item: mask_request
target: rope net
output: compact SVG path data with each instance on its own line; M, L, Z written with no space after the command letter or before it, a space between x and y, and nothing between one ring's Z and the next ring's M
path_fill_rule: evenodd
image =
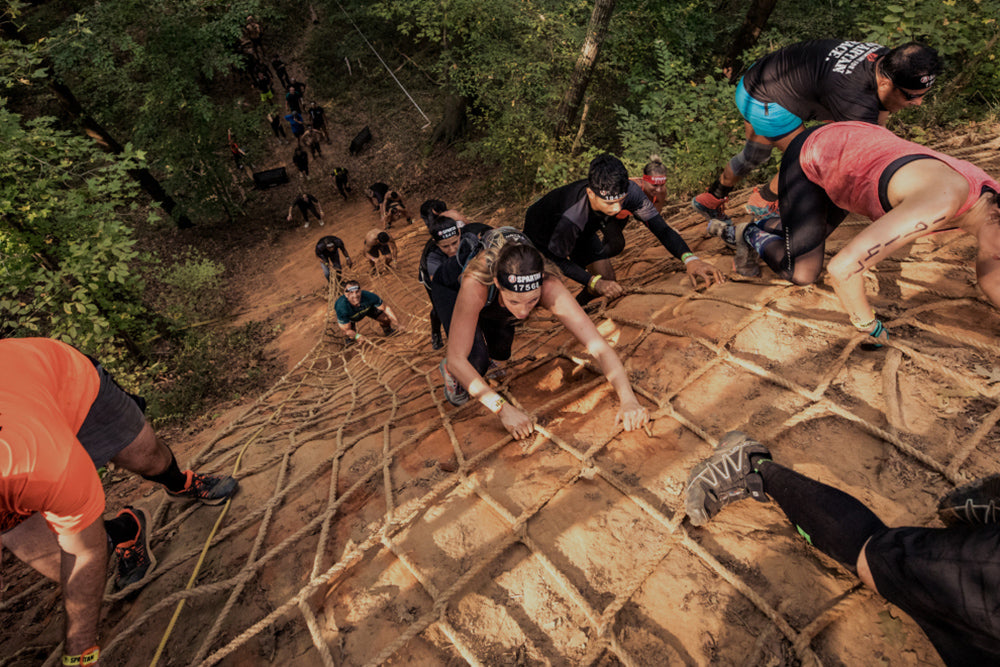
M994 470L1000 415L997 332L1000 318L973 286L974 242L957 234L922 240L869 274L873 303L892 334L887 348L866 353L828 285L797 287L778 280L735 281L700 292L690 290L681 263L667 256L640 224L631 224L626 252L614 261L631 294L593 313L601 331L617 350L654 419L649 432L624 433L614 427L616 396L575 340L543 310L520 328L512 358L493 382L505 396L537 417L539 430L529 441L512 441L495 417L473 401L457 409L444 400L437 365L443 353L430 350L426 294L413 277L425 230L417 224L399 234L400 262L366 283L409 321L406 332L384 339L373 322L361 324L362 341L346 347L333 319L310 353L196 454L189 466L211 472L237 471L242 488L211 538L219 508L169 505L154 493L152 548L160 560L152 579L140 592L106 596L102 622L102 665L142 665L162 646L162 664L489 664L860 663L907 648L929 662L938 658L915 624L800 539L774 504L736 503L701 530L683 524L683 488L689 471L729 429L741 428L769 446L777 460L858 496L891 525L933 525L934 499L952 486ZM53 663L59 653L61 598L56 588L15 567L8 556L0 665ZM702 224L685 211L668 220L703 258L728 266L719 240L702 238ZM848 221L827 246L832 255L864 224ZM980 146L950 152L969 159L997 156ZM184 588L206 543L209 549L191 586ZM165 630L180 601L186 602L169 637Z

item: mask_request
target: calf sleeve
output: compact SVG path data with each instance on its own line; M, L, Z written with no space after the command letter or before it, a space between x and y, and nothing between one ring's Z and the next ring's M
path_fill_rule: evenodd
M847 567L854 573L861 549L874 533L887 530L886 525L870 510L858 500L846 493L802 475L769 460L754 461L754 467L763 479L764 490L779 506L799 532L809 543Z
M743 151L732 158L729 163L729 167L733 173L738 179L742 179L753 170L767 162L770 157L772 149L770 145L749 141L745 145Z
M725 199L735 187L733 186L728 186L721 184L720 180L717 178L708 189L707 192L718 199Z

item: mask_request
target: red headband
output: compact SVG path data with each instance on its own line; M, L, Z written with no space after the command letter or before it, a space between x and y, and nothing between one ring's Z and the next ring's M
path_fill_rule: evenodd
M655 176L646 174L642 177L644 181L653 185L661 185L665 184L667 179L665 175L659 175Z

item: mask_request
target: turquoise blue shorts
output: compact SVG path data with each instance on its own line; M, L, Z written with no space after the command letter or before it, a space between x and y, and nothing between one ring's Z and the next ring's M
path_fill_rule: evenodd
M736 105L741 114L751 125L756 134L771 140L778 140L803 125L803 120L778 104L771 102L760 102L749 95L744 86L742 77L738 84L735 96Z

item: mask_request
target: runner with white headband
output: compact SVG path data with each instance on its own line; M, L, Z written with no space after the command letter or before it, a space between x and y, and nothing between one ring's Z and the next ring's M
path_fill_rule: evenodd
M503 361L510 358L516 323L527 318L537 305L548 309L585 347L596 360L617 394L620 405L616 418L629 431L640 428L649 421L647 411L636 399L626 372L617 355L561 281L554 267L549 265L523 234L512 228L506 227L488 232L482 236L482 249L463 269L458 256L448 259L436 274L431 288L434 305L448 334L448 354L439 366L445 381L445 397L454 405L464 404L471 395L499 417L507 431L517 440L529 436L535 428L531 417L505 400L483 379L491 360Z

